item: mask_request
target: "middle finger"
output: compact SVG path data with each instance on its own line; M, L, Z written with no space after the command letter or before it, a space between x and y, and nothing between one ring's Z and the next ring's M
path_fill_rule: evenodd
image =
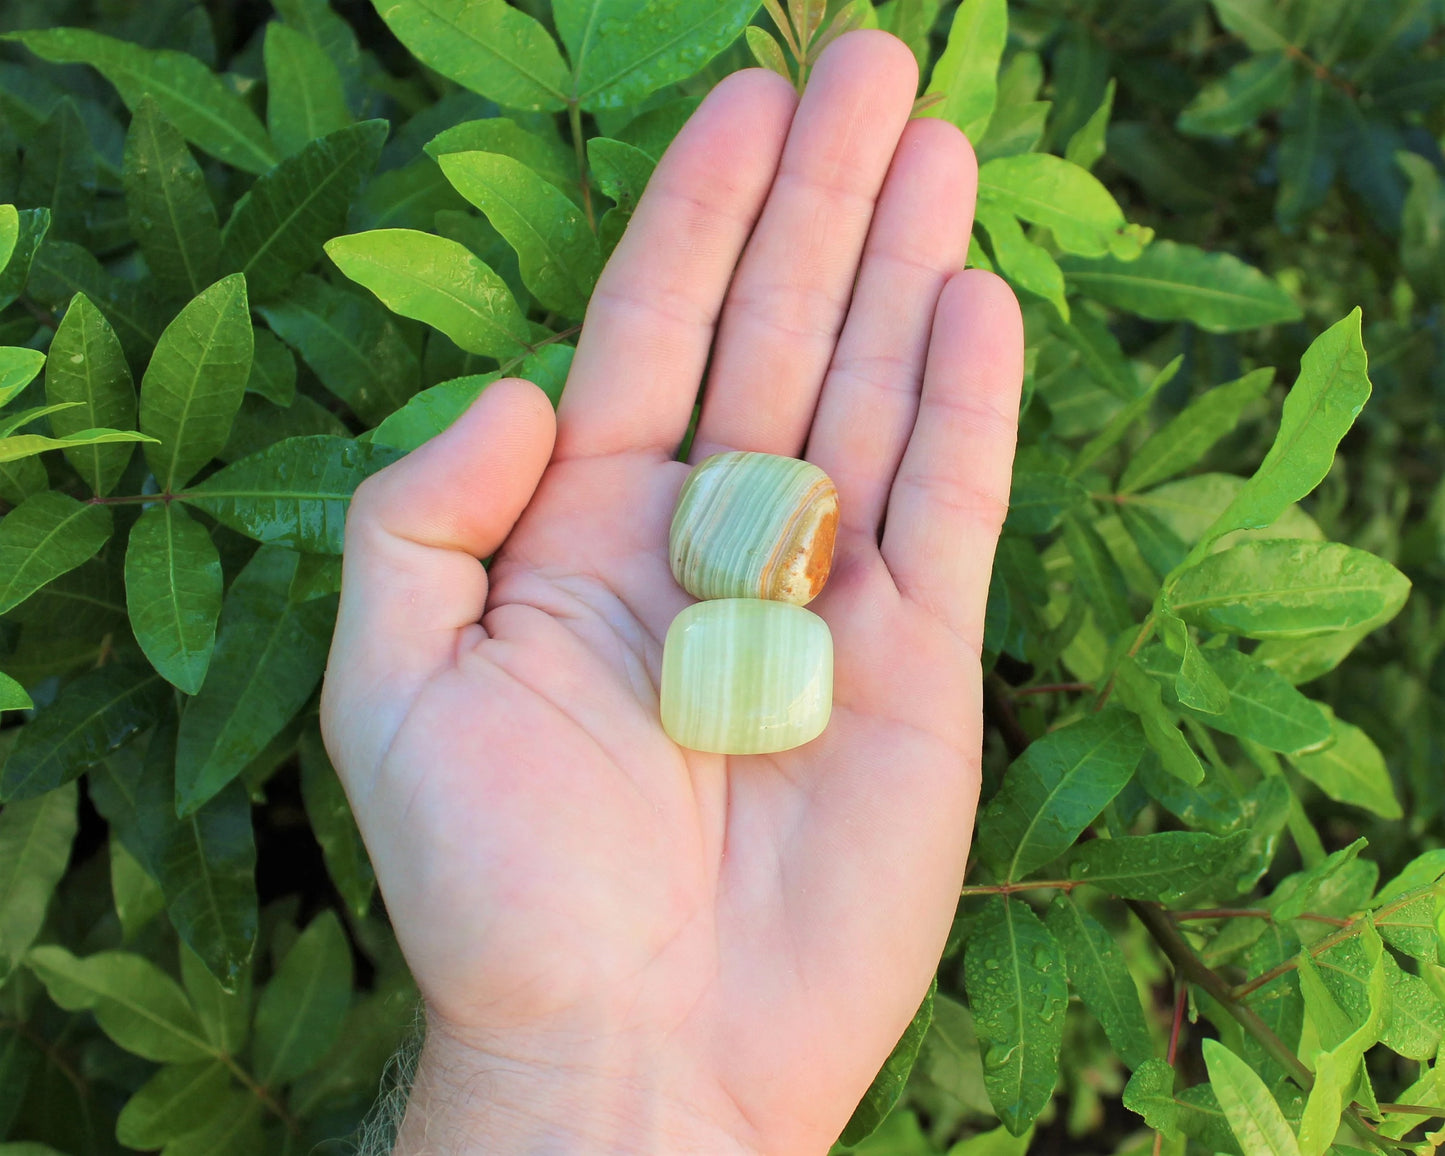
M691 460L738 448L796 456L803 448L821 385L844 319L875 204L918 88L916 62L905 44L884 32L860 31L841 36L819 59L793 122L772 191L736 273L723 313Z

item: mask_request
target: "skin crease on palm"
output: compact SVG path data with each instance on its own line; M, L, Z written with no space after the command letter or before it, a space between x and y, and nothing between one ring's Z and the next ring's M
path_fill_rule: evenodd
M729 76L704 101L661 162L591 301L559 413L522 380L496 382L450 430L362 485L349 513L341 609L322 700L323 731L356 813L401 945L428 1007L428 1036L397 1152L825 1152L916 1009L943 949L963 876L977 800L981 733L980 640L992 556L1007 501L1022 369L1022 329L1016 300L992 274L964 270L977 166L963 134L939 119L908 119L918 79L912 54L886 33L846 34L826 50L801 101L782 78L756 69ZM680 749L660 729L657 690L666 627L689 600L668 571L667 526L688 465L674 460L703 378L706 396L691 461L727 448L807 457L836 479L843 513L832 580L811 607L831 625L836 651L834 715L820 739L783 754L730 758Z

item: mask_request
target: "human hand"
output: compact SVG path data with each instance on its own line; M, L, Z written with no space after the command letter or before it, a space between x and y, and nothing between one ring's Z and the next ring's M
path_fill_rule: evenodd
M844 35L820 59L801 103L781 78L755 69L728 77L705 100L660 164L593 296L558 415L528 382L497 381L452 428L359 488L348 520L343 592L321 709L326 738L354 808L403 950L429 1007L428 1041L398 1152L622 1151L807 1153L825 1151L914 1012L936 966L955 908L976 807L981 730L980 638L992 555L1007 501L1023 355L1018 305L999 279L964 267L977 174L965 138L941 119L908 120L918 78L910 52L885 33ZM831 625L836 651L834 712L821 738L784 754L733 758L679 749L659 727L657 691L665 630L689 600L668 570L667 526L688 466L675 460L706 366L707 388L692 460L730 448L806 457L830 473L840 490L841 520L832 580L811 607Z

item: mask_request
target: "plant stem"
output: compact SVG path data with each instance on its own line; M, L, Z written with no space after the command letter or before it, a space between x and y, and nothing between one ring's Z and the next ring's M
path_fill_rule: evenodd
M1297 968L1296 958L1292 958L1234 989L1231 994L1234 999L1241 1000L1281 976ZM1306 948L1313 957L1360 933L1362 922L1360 918L1345 920L1340 930L1323 937ZM1407 892L1372 914L1377 923L1380 918L1388 915L1413 902L1424 894L1433 891L1439 884L1433 883Z
M1273 913L1265 909L1243 908L1214 908L1173 912L1169 913L1176 922L1229 918L1258 918L1268 920L1273 920ZM1350 925L1350 920L1315 913L1307 912L1294 917L1298 919L1329 924L1338 927L1346 927Z
M597 227L590 188L585 138L583 134L580 105L575 99L568 102L568 110L569 124L577 162L579 186L582 194L584 212L590 229L596 234Z
M1226 1010L1306 1092L1314 1086L1314 1076L1289 1046L1251 1009L1243 1004L1224 979L1204 962L1185 938L1164 908L1156 904L1127 899L1127 904L1144 925L1175 969L1177 975L1202 989ZM1348 1106L1343 1119L1358 1135L1372 1144L1384 1148L1404 1148L1381 1137L1366 1123L1353 1106Z
M1017 758L1031 743L1032 739L1019 722L1013 710L1011 690L1006 682L995 673L986 677L984 689L984 713L986 723L992 724L999 732L1011 759Z
M1014 698L1051 693L1081 693L1091 691L1095 688L1092 683L1076 682L1044 684L1029 687L1014 688L1011 693Z
M974 885L962 887L960 893L962 897L996 895L1007 895L1030 890L1060 890L1068 892L1083 884L1084 880L1043 880L991 885Z
M1155 615L1151 612L1144 621L1135 639L1126 653L1126 657L1134 657L1152 635L1156 627ZM1113 691L1116 679L1117 663L1114 669L1110 671L1108 679L1100 693L1098 699L1093 708L1094 712L1102 711Z
M1182 1034L1183 1024L1188 1004L1188 983L1176 980L1177 990L1167 1054L1167 1062L1173 1069L1177 1060L1178 1048ZM1165 1134L1157 1130L1153 1150L1154 1156L1161 1156Z
M279 1118L290 1133L300 1136L301 1131L299 1121L284 1108L272 1095L269 1089L257 1081L238 1063L230 1055L222 1054L218 1056L234 1076L259 1100L261 1104Z

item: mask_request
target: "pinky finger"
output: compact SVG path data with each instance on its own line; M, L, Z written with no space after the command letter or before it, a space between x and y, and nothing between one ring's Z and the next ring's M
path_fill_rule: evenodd
M981 645L983 618L994 550L1008 505L1023 368L1023 332L1018 303L1004 281L989 273L969 269L950 278L936 306L918 415L889 498L881 550L901 595L937 618L976 649Z

